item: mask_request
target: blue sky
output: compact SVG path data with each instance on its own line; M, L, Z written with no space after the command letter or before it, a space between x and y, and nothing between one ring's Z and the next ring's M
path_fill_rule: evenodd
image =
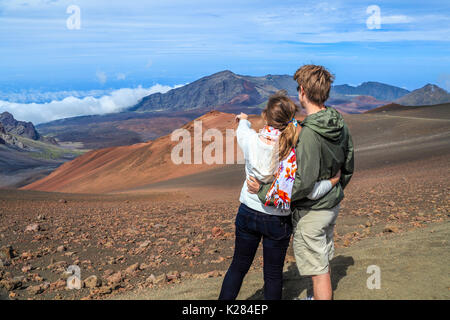
M52 0L0 0L0 92L23 91L43 92L54 91L77 91L103 90L107 92L122 88L151 87L155 85L173 86L190 82L209 74L226 69L245 75L291 74L303 63L324 64L336 75L336 83L356 85L365 81L380 81L413 90L428 83L435 83L450 91L450 1L444 1L268 1L263 0L217 1L176 1ZM80 10L80 29L71 30L67 26L67 20L72 14L65 12L70 5L76 5ZM380 29L368 29L367 20L373 13L368 13L367 8L372 5L380 7Z

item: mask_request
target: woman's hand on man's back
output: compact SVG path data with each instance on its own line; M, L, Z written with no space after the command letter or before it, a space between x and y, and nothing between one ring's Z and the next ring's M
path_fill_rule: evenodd
M330 183L331 182L333 187L338 183L339 183L341 176L341 170L339 170L337 174L333 177L330 179Z
M253 194L257 194L259 191L260 190L261 182L255 178L251 176L247 179L247 183L248 191Z

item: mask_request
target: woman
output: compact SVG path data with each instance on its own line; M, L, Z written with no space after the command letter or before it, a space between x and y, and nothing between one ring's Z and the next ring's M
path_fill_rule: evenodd
M236 118L239 123L237 130L237 137L238 143L244 153L246 177L252 176L266 183L274 180L266 198L267 202L273 202L275 206L265 206L259 199L257 195L249 193L245 181L241 191L240 198L241 204L238 211L236 219L235 249L233 259L224 279L219 299L224 300L231 300L237 297L243 280L251 265L262 237L263 241L264 277L264 297L269 300L281 299L282 291L282 273L286 252L289 245L292 228L290 213L290 197L296 170L295 150L300 130L294 117L298 108L284 92L279 92L269 98L268 104L261 114L266 124L259 134L252 130L247 115L242 113ZM307 198L317 199L329 192L334 185L339 182L339 174L332 179L318 182Z

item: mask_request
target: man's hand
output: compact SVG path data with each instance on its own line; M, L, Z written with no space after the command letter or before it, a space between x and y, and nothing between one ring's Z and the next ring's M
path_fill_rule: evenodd
M261 182L255 178L251 176L247 179L247 181L248 191L253 194L257 194L259 192L260 188Z
M244 113L241 112L237 117L236 115L236 122L239 122L241 120L246 120L248 119L248 115Z
M331 182L333 187L338 183L339 183L341 176L341 170L339 170L337 174L332 178L330 179L330 183Z

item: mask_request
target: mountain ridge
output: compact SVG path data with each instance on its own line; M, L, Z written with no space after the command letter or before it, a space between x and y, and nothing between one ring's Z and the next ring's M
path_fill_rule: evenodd
M135 105L127 109L127 111L150 112L172 110L177 111L207 108L214 109L227 106L239 106L246 107L259 105L265 102L271 94L283 89L292 97L297 98L297 84L291 76L287 75L248 76L236 74L229 70L224 70L199 79L182 87L176 88L164 93L156 93L145 97ZM411 92L405 89L374 81L369 81L355 87L346 84L333 86L330 93L330 98L338 101L343 99L347 102L355 96L371 96L381 101L380 105L387 101L393 101Z
M406 106L427 105L435 105L450 102L450 94L444 89L434 84L428 84L423 87L415 90L404 96L394 101L395 103Z
M0 114L0 123L2 123L5 132L8 133L23 136L35 140L39 140L41 137L35 128L32 122L19 121L15 119L13 115L6 111Z

